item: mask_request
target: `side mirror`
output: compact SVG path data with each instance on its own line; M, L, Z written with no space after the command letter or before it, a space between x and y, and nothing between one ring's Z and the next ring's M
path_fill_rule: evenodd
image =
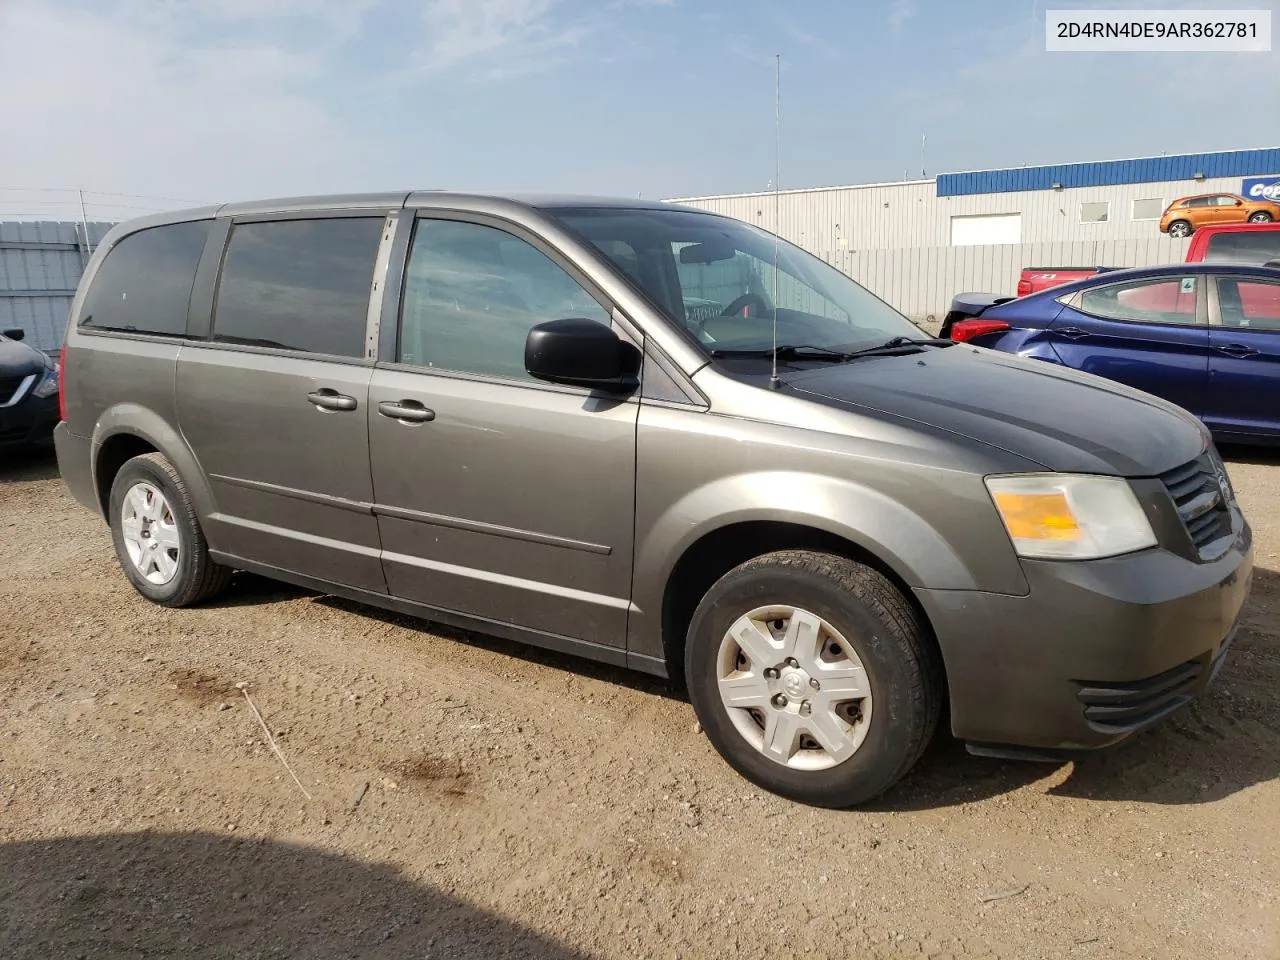
M5 330L3 332L3 336L11 340L20 341L25 338L25 330L17 328Z
M1233 202L1235 206L1241 206L1243 205L1243 201L1241 199L1237 199Z
M612 393L631 393L639 384L640 353L634 346L625 342L607 325L586 318L571 318L545 322L537 325L528 334L525 347L525 368L531 376L548 382L585 387Z

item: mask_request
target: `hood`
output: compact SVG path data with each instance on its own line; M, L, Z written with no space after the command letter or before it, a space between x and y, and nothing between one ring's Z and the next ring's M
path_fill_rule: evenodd
M0 378L21 377L47 369L46 356L24 343L0 336Z
M838 365L821 367L786 377L788 387L819 401L902 417L1005 450L1054 471L1139 477L1159 474L1189 461L1204 451L1205 435L1197 420L1177 406L1150 395L1107 380L1042 361L1026 359L986 349L960 345L904 355L873 356Z

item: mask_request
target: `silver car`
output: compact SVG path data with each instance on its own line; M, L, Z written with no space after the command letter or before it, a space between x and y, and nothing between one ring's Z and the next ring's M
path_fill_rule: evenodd
M116 227L93 256L73 303L63 354L59 465L73 496L108 520L123 573L145 598L175 608L209 600L241 569L382 607L681 680L706 733L730 765L761 787L807 803L848 807L880 794L913 767L942 716L975 753L1055 757L1107 745L1169 714L1202 691L1221 667L1250 584L1252 537L1207 431L1184 410L1129 388L1050 365L932 338L824 261L743 222L673 205L556 197L501 198L425 192L249 202L148 218Z

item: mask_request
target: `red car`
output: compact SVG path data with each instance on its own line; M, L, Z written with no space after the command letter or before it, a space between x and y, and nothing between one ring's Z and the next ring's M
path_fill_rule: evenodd
M1106 267L1029 267L1022 270L1017 286L1017 296L1021 297L1063 284L1087 278L1114 268Z
M1280 223L1263 223L1259 224L1234 224L1206 226L1196 231L1191 238L1186 257L1187 262L1207 262L1230 261L1255 264L1267 264L1273 261L1280 261Z

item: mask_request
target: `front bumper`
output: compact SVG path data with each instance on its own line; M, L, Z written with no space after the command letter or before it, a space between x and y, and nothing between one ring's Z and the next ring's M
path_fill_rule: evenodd
M44 398L28 396L13 406L0 407L0 447L13 447L33 445L47 445L51 442L53 430L59 419L58 398L56 394Z
M1240 519L1233 547L1212 563L1197 563L1160 549L1106 560L1082 562L1023 561L1030 592L1020 597L970 591L915 590L940 642L948 676L953 733L981 749L1006 746L1057 751L1084 750L1107 746L1164 717L1202 693L1220 670L1249 590L1253 565L1252 533Z

